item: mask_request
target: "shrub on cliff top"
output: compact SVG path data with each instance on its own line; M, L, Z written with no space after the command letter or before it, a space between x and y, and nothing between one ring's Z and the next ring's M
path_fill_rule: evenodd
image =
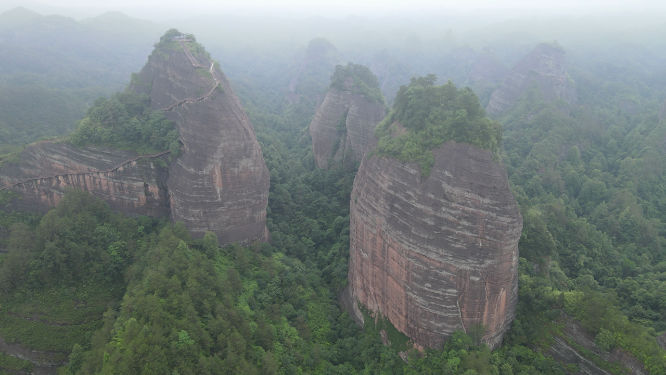
M358 64L349 63L345 66L341 65L337 65L331 79L332 81L329 87L341 90L348 90L345 83L348 78L352 78L353 82L352 91L362 94L367 99L373 102L378 102L383 104L385 101L380 89L379 79L372 73L368 67Z
M149 154L171 149L173 156L177 156L180 149L178 142L179 135L174 123L166 118L161 111L151 111L150 106L150 99L146 94L124 93L117 93L108 98L99 97L87 112L85 118L79 122L77 129L70 135L70 141L75 145L81 147L89 144L136 151L142 154Z
M502 135L502 128L500 124L487 118L476 95L468 88L457 89L451 80L441 86L434 85L437 78L433 73L425 77L412 78L408 86L401 86L396 97L393 110L376 128L375 135L379 140L378 145L373 152L374 155L395 157L404 162L418 162L421 167L421 174L427 178L435 161L430 150L440 147L444 143L451 140L460 143L465 143L494 152L493 159L497 159ZM399 129L401 124L405 130Z

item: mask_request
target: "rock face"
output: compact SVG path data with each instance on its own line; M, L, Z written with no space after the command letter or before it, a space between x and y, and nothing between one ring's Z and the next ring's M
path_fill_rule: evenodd
M13 200L8 208L23 211L32 211L44 213L59 202L66 188L82 189L104 199L113 210L133 215L147 215L166 218L169 214L168 194L166 189L167 169L161 165L166 165L155 160L165 158L165 154L149 157L138 157L137 153L94 147L78 148L67 142L50 142L46 141L30 145L21 153L18 165L10 164L0 169L0 182L3 188L8 188L20 195L22 199Z
M362 95L349 90L340 90L336 88L331 88L318 108L310 127L310 133L312 138L314 155L317 167L326 169L330 158L344 162L353 160L361 161L368 144L373 137L375 126L385 117L386 109L382 103L370 101Z
M254 130L226 77L214 67L212 61L201 47L193 47L194 53L189 52L188 42L180 42L182 48L164 48L153 53L128 90L150 95L152 110L163 110L167 118L175 122L180 134L182 154L166 168L167 152L143 158L132 152L93 147L78 148L67 142L42 142L28 146L21 154L19 165L9 164L0 169L0 184L18 193L23 199L13 201L10 209L45 212L59 201L67 187L82 189L106 200L113 210L132 215L147 215L159 217L169 217L174 221L183 221L195 237L202 237L205 231L214 231L222 245L237 242L244 244L257 240L265 241L270 238L265 223L269 184L269 177Z
M660 124L665 118L666 120L666 101L665 101L660 110L658 115Z
M541 91L544 100L549 101L560 99L570 103L576 100L576 94L575 85L566 72L566 58L564 50L560 46L547 43L540 43L529 54L516 64L504 78L499 88L493 92L486 110L489 115L496 116L513 107L522 95L526 93L535 83Z
M401 162L392 158L365 155L356 177L351 198L350 228L351 248L349 279L351 298L370 310L386 316L398 330L406 334L419 347L439 347L454 330L469 330L473 325L484 324L486 329L483 339L492 349L498 345L514 317L517 300L517 277L518 243L522 227L522 218L509 188L506 171L501 163L492 161L492 152L449 141L434 151L434 165L428 178L421 177L418 164ZM363 319L354 302L355 319Z
M191 57L179 49L164 49L163 54L153 53L145 66L138 75L140 83L130 88L135 92L148 94L151 99L151 106L154 110L166 109L165 116L176 123L179 131L183 152L170 166L166 184L168 189L172 220L184 222L193 235L200 237L207 231L215 231L222 245L233 242L248 243L255 240L266 241L270 237L265 224L269 185L269 172L264 162L254 130L238 98L234 93L226 76L214 66L213 62L205 52L195 49ZM217 82L224 92L214 87ZM189 42L181 42L184 47Z

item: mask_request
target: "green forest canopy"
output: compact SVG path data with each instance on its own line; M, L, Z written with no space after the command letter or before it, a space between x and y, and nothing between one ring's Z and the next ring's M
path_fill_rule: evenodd
M76 130L70 135L70 141L77 146L83 146L89 144L136 151L143 154L147 154L170 150L174 157L179 155L180 148L178 139L179 135L174 122L167 119L162 111L152 111L150 107L150 99L147 95L126 92L113 94L110 98L99 97L88 110L85 118L80 121Z
M346 83L348 79L352 79L351 91L362 94L365 98L373 102L384 103L384 99L380 89L380 85L377 78L368 67L358 64L354 64L350 62L345 66L341 65L337 65L334 72L331 77L331 82L330 87L343 91L348 90Z
M444 143L451 140L461 143L465 143L491 151L497 157L502 135L502 128L500 124L487 118L474 92L468 88L457 89L451 80L444 85L435 87L436 76L431 74L424 77L412 78L408 86L402 86L397 94L392 112L376 127L375 135L379 140L378 145L374 151L374 155L395 157L404 162L418 162L423 176L428 176L434 160L430 150L439 147ZM399 124L408 131L396 136Z

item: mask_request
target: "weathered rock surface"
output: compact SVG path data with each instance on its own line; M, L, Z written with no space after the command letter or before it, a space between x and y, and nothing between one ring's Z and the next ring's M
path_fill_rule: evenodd
M579 323L569 317L565 317L565 325L562 333L577 344L607 362L613 362L617 363L625 368L626 373L634 375L647 375L648 373L643 364L634 357L616 347L609 352L602 350L594 344L593 337L589 337ZM581 354L562 337L556 336L554 339L554 343L546 353L552 357L557 361L567 364L575 364L580 370L575 374L600 375L605 375L610 373L600 368L593 362Z
M470 72L468 78L469 82L476 82L499 83L505 76L508 70L495 54L490 51L485 51L480 54Z
M576 92L575 85L567 73L566 55L562 48L545 43L540 43L529 54L516 64L503 79L500 87L494 91L486 110L489 115L495 116L513 107L522 95L526 93L534 84L538 85L545 101L560 99L570 103L576 100Z
M506 170L501 163L492 161L492 152L449 141L433 152L435 162L429 178L422 178L417 163L403 163L395 159L375 156L364 157L355 180L351 200L350 227L351 249L349 279L351 298L367 308L389 318L394 326L413 340L417 346L434 348L442 344L453 331L467 329L482 322L488 328L483 339L490 347L497 347L513 319L517 302L517 277L518 243L522 227L522 218L509 188ZM355 304L356 319L363 319Z
M665 118L666 120L666 101L665 101L661 108L659 112L659 120L660 124Z
M330 158L344 162L353 160L360 161L370 140L374 137L374 130L377 124L385 117L386 109L383 104L368 100L362 95L349 90L340 90L336 88L331 88L318 108L314 118L310 125L310 132L313 143L313 150L316 163L319 168L328 168L328 162Z
M55 142L45 141L30 145L21 153L19 165L9 164L0 169L0 183L3 188L8 188L17 193L22 199L13 200L7 208L23 211L47 212L49 208L58 203L67 188L81 189L104 199L113 210L133 215L148 215L158 217L167 217L169 213L168 193L166 189L167 169L158 165L154 159L166 157L161 154L155 157L139 158L137 153L96 147L77 148L68 142Z
M264 162L254 130L228 80L221 71L217 70L205 52L193 53L193 58L204 67L196 68L183 50L165 50L166 58L156 52L151 55L146 65L139 73L139 84L131 88L135 92L148 94L151 99L151 108L156 109L173 108L165 112L166 117L174 121L179 129L183 152L169 167L169 174L166 184L168 189L172 220L184 222L194 236L202 236L206 230L216 232L221 244L236 242L245 244L255 240L268 241L269 234L265 224L269 185L269 172ZM224 92L213 90L216 78ZM185 98L201 98L180 104Z
M148 62L129 90L150 95L152 110L165 110L165 115L176 123L182 144L182 155L171 162L168 168L158 166L164 162L156 162L154 158L167 158L165 153L141 159L136 153L95 147L77 148L67 142L42 142L28 146L21 154L19 165L8 164L0 169L0 185L18 193L23 199L13 200L9 209L45 212L59 201L67 187L81 189L105 199L113 210L132 215L147 215L159 217L169 217L174 221L183 221L194 236L202 237L205 231L215 231L221 244L236 242L246 244L255 240L268 241L269 235L265 223L269 184L269 177L254 130L226 77L212 66L212 62L204 51L189 57L182 49L164 49L149 56Z
M666 350L666 333L664 333L656 337L658 343L662 349Z

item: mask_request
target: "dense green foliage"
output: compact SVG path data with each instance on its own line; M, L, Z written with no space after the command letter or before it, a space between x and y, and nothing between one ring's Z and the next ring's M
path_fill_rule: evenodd
M151 111L150 106L150 100L147 95L125 92L115 94L108 98L99 98L87 112L85 118L79 122L77 129L70 135L70 141L77 146L83 146L88 144L106 146L120 149L133 150L143 154L148 154L171 149L172 156L178 156L180 149L178 138L178 132L173 121L168 120L162 111Z
M379 86L379 82L376 76L365 65L354 64L350 62L345 66L341 65L337 65L331 79L330 87L335 88L342 91L349 90L362 95L372 102L384 103L384 99Z
M436 76L430 75L424 77L412 78L408 87L403 85L397 93L392 112L376 127L375 136L380 140L373 153L379 156L390 156L406 162L419 162L422 176L428 176L434 160L430 150L439 147L444 143L451 140L461 143L467 143L480 148L491 150L494 154L498 153L502 135L501 125L487 118L475 94L468 88L458 89L451 81L441 86L435 86Z

